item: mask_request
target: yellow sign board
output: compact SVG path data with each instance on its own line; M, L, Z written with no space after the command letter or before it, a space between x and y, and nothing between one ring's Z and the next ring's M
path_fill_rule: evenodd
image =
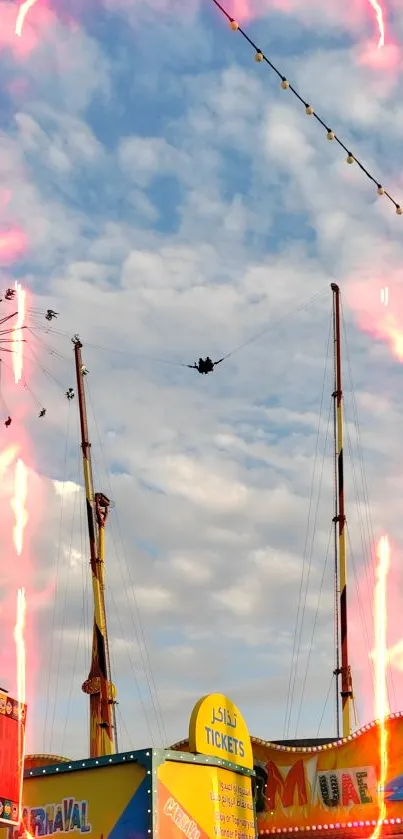
M236 706L225 696L221 694L210 694L200 699L194 708L190 719L189 730L189 745L192 752L219 758L249 769L253 769L253 756L250 736L245 722L242 715Z
M252 780L250 776L238 774L234 771L219 767L167 761L158 768L158 834L161 839L255 839L256 835L252 788Z

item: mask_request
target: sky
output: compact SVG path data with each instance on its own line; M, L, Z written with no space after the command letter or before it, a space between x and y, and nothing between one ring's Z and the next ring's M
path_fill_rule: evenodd
M401 274L403 218L336 143L274 75L209 0L86 0L39 0L28 12L20 39L14 33L18 3L0 1L0 271L4 290L17 279L27 290L24 378L17 387L11 378L9 353L1 356L0 411L14 420L2 433L0 624L4 648L2 680L12 693L16 686L13 624L17 586L25 585L27 601L28 750L80 758L88 752L88 705L80 687L88 673L91 642L91 593L76 401L66 401L65 389L75 387L72 335L82 338L95 486L114 501L107 527L106 592L113 677L117 687L119 749L170 744L186 737L192 706L206 692L225 692L240 706L252 734L265 739L335 735L334 626L332 347L330 282L342 290L349 633L352 673L360 725L375 715L372 674L374 549L378 538L388 532L393 552L388 594L389 694L391 710L403 709L402 562L401 471L403 290ZM394 199L403 205L402 142L403 14L399 0L384 1L385 45L378 50L379 31L374 9L366 0L348 3L293 0L228 0L227 8L280 71ZM14 460L20 456L28 468L27 523L22 557L12 554ZM186 367L201 356L227 356L209 377ZM50 325L43 316L49 307L59 314ZM387 307L380 296L388 288Z

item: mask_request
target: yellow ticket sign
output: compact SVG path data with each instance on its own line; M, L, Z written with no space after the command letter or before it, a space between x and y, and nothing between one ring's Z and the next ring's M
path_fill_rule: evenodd
M253 757L251 741L248 729L241 713L231 700L221 694L210 694L200 699L194 708L189 722L189 747L192 752L219 758L249 769L253 769Z

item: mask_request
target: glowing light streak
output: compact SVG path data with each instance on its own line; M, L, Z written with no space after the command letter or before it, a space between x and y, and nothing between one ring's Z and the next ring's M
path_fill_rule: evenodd
M23 548L24 532L28 519L28 514L25 505L27 498L27 471L24 462L19 458L16 462L14 488L14 496L11 503L15 518L15 522L13 530L13 536L15 549L18 556L21 555Z
M17 446L11 446L0 453L0 476L4 476L5 473L10 465L13 463L18 452Z
M386 816L385 789L388 767L388 733L385 719L389 712L389 706L387 692L386 670L388 661L387 636L387 580L390 564L390 550L388 536L380 538L377 549L377 562L374 602L375 643L374 652L375 700L375 715L379 723L379 731L380 735L379 752L380 767L378 789L379 811L378 822L370 839L378 839L382 829L382 824Z
M22 330L24 325L25 317L25 303L26 293L20 283L16 282L15 286L17 298L17 317L15 326L13 332L13 367L15 384L16 383L20 382L22 377L23 363L23 334Z
M403 361L403 332L398 326L395 318L392 316L386 319L382 325L381 334L385 335L389 341L393 352L399 361Z
M19 704L24 704L26 697L26 655L24 633L25 629L26 607L25 588L19 588L17 594L17 618L14 633L14 638L16 646L17 666L17 697Z
M23 779L23 769L25 746L25 731L24 720L22 714L22 709L26 700L26 658L25 635L26 609L25 588L20 588L17 593L17 614L16 623L14 631L14 637L16 648L17 670L17 697L20 711L18 722L18 758L20 763L21 775L21 781L19 801L20 805L20 816L21 814L22 789Z
M378 43L378 49L384 47L385 43L385 27L383 10L378 0L369 0L369 2L373 9L374 9L378 25L380 35Z
M388 305L389 297L389 292L388 287L386 287L381 289L380 294L381 303L386 307Z
M36 4L37 0L26 0L20 6L16 22L15 29L15 34L19 37L23 36L22 35L25 19L29 10Z

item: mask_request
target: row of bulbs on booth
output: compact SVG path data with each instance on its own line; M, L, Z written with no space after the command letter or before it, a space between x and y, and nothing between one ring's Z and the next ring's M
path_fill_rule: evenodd
M261 50L257 50L255 54L255 61L259 63L263 62L265 57ZM314 108L309 104L305 102L305 111L308 117L314 114ZM229 24L232 31L239 31L239 24L236 20L232 19ZM290 85L289 81L284 77L282 77L281 84L281 88L285 90L289 89ZM329 141L333 141L336 137L335 132L328 128L326 137ZM349 165L355 163L355 157L350 151L347 156L346 161ZM377 192L379 196L383 196L385 193L385 189L381 184L377 184ZM403 214L403 209L400 205L396 205L396 212L399 216Z

